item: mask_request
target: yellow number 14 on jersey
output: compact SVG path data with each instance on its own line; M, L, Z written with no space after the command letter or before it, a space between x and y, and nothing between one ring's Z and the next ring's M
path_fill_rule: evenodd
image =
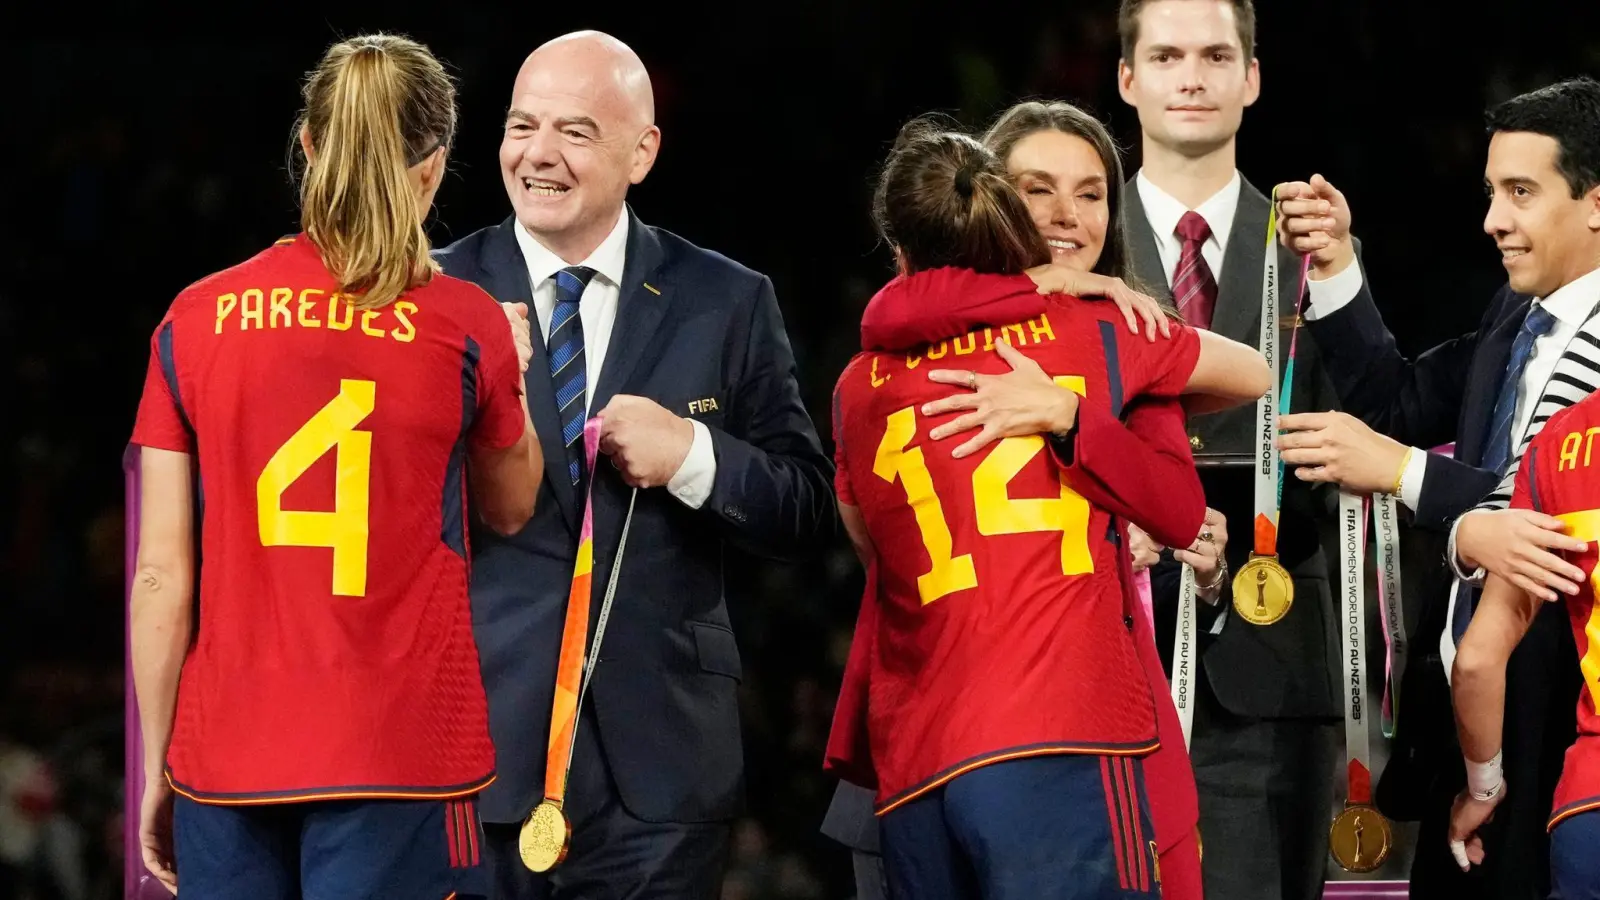
M1009 483L1045 449L1044 438L1034 435L1002 438L972 474L973 507L978 530L983 536L1056 531L1062 533L1061 554L1063 575L1087 574L1095 571L1087 540L1090 504L1062 481L1058 498L1012 499L1008 490ZM901 481L931 563L930 571L918 577L918 593L924 606L954 592L977 587L978 579L971 554L953 555L953 539L944 508L921 448L905 449L916 433L916 407L906 407L891 414L875 456L873 473L887 482ZM1087 390L1082 376L1057 376L1056 383L1082 396Z

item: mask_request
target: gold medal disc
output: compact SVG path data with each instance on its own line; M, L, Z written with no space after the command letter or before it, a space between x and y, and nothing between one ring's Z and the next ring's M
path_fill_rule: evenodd
M1392 847L1392 829L1386 818L1375 808L1365 805L1347 806L1332 823L1329 833L1329 846L1335 860L1341 868L1353 873L1364 873L1374 871L1384 863Z
M529 870L541 873L549 871L564 860L569 848L571 833L570 825L559 805L546 799L536 807L521 829L519 837L519 850L522 861Z
M1260 626L1271 625L1284 617L1292 605L1294 597L1294 587L1290 576L1275 556L1253 555L1235 576L1233 583L1233 605L1237 613L1248 622Z

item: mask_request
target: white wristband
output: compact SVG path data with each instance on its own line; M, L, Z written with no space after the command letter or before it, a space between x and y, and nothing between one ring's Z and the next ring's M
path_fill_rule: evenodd
M1474 799L1481 801L1492 800L1504 786L1502 766L1502 751L1498 751L1489 762L1480 763L1464 758L1467 777L1467 786Z

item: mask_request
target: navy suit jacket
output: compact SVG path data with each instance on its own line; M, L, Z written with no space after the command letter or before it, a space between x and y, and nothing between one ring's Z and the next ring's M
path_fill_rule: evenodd
M1548 838L1544 828L1565 751L1573 739L1578 667L1564 604L1545 604L1508 663L1503 747L1509 792L1484 833L1487 861L1469 874L1461 873L1448 853L1444 828L1452 798L1465 784L1450 695L1438 648L1448 609L1450 577L1437 570L1407 575L1407 603L1420 603L1401 689L1402 702L1390 759L1379 781L1376 799L1383 812L1399 820L1423 820L1412 870L1411 896L1504 900L1539 900L1549 892ZM1454 440L1454 457L1429 454L1414 525L1442 531L1497 487L1502 474L1480 468L1489 422L1514 341L1532 302L1504 285L1491 301L1477 330L1407 360L1399 352L1364 283L1355 300L1329 317L1309 323L1346 410L1379 432L1424 449Z
M1443 530L1497 486L1501 475L1480 468L1487 429L1513 342L1532 300L1504 286L1493 298L1476 332L1445 342L1410 361L1402 356L1383 322L1365 280L1355 299L1332 315L1306 324L1317 343L1344 410L1379 432L1407 444L1425 448L1455 442L1455 457L1430 454L1414 525Z
M837 525L831 466L801 399L794 359L769 278L640 221L631 212L625 266L613 334L588 409L597 413L619 392L641 396L708 426L716 458L715 486L701 509L691 509L662 488L639 491L603 646L582 714L595 718L603 751L625 807L636 817L656 823L729 820L743 807L743 759L736 693L742 667L725 600L724 560L731 550L771 557L796 557L834 539ZM570 483L546 351L536 327L534 355L525 380L530 412L541 442L547 469L533 517L520 533L505 539L479 528L473 533L472 611L497 755L498 778L480 798L483 821L518 822L542 797L557 655L581 524L582 499ZM527 268L509 219L436 252L446 273L475 282L500 301L533 303ZM590 633L616 555L631 491L603 459L593 475L594 594Z

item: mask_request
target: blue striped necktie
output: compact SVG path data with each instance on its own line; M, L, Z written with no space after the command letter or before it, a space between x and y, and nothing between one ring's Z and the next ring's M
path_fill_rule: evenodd
M1511 429L1515 415L1519 390L1525 368L1533 353L1535 341L1548 333L1556 321L1554 316L1540 304L1531 308L1513 343L1505 374L1493 412L1482 458L1482 467L1502 477L1513 453ZM1536 404L1539 398L1530 394L1529 404Z
M1516 411L1518 395L1526 365L1531 358L1536 340L1549 332L1555 323L1556 317L1541 305L1534 304L1514 340L1491 419L1481 459L1482 467L1503 478L1512 456L1512 427ZM1463 583L1457 589L1452 626L1452 637L1458 646L1474 611L1479 592L1473 585ZM1527 399L1530 405L1537 404L1540 398L1530 392Z
M562 438L566 449L571 484L578 485L583 473L583 427L586 417L586 365L582 325L579 313L581 296L596 270L579 266L559 270L554 277L556 299L552 312L547 341L551 379L562 425Z

